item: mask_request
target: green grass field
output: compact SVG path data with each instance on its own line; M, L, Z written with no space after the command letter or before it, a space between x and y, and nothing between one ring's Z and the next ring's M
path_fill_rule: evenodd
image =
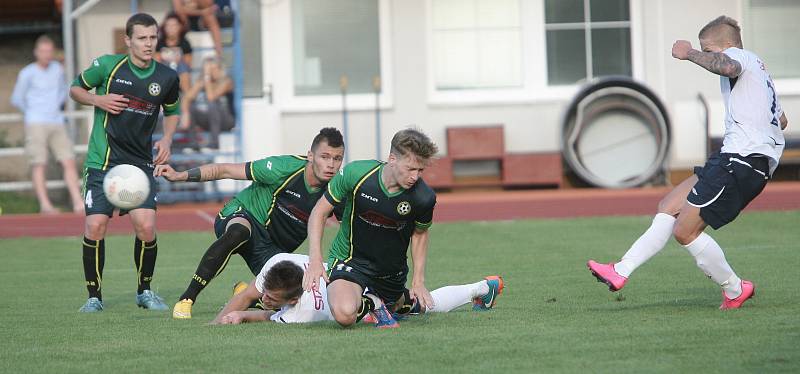
M78 238L34 239L5 239L0 242L0 290L0 372L15 373L40 372L126 372L149 373L172 372L208 373L227 372L471 372L800 372L800 271L800 230L800 211L789 212L747 213L719 232L712 232L740 275L756 283L756 297L739 310L719 312L720 290L700 272L684 249L672 241L660 254L634 274L625 290L613 295L587 272L584 262L591 257L605 262L619 257L648 225L651 217L626 217L435 224L432 232L427 271L428 288L475 281L489 274L503 274L507 287L494 311L479 313L465 307L448 314L424 315L403 321L399 329L380 331L366 324L344 330L332 323L287 326L267 323L232 326L206 325L226 299L235 280L252 278L240 258L233 259L224 273L205 290L194 309L194 320L173 321L168 312L150 312L136 308L131 236L108 238L104 282L105 312L89 315L76 312L85 300ZM209 233L162 233L154 287L171 305L182 292L213 235Z

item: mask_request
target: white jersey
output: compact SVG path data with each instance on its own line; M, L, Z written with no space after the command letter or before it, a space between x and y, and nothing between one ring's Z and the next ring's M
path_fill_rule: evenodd
M326 282L321 277L317 291L304 292L297 304L291 305L287 305L271 316L271 321L282 323L304 323L328 320L333 320L327 300ZM305 271L308 267L309 257L306 255L281 253L274 256L267 261L257 276L255 281L255 285L258 291L263 294L264 292L263 286L266 275L270 268L276 264L283 261L290 261L301 267Z
M763 63L758 56L747 50L731 47L722 52L742 65L742 72L737 78L720 77L721 89L726 111L725 118L725 132L721 152L738 154L745 156L752 154L762 154L769 158L770 175L776 169L785 144L783 133L780 126L780 118L783 112L776 93L774 84Z

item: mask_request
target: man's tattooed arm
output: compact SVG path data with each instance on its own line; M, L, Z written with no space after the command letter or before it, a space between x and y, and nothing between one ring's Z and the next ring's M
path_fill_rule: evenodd
M713 73L731 78L738 77L742 72L742 68L741 64L724 53L718 52L704 52L696 50L691 50L688 54L688 59L698 65Z

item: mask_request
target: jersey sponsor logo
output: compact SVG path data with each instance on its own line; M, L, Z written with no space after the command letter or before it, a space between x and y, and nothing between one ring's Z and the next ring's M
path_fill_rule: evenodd
M123 84L126 85L131 86L134 84L130 81L124 80L125 79L116 78L115 81L117 83Z
M369 195L362 192L361 191L360 196L366 199L376 203L379 201L378 199L374 197Z
M291 219L295 221L303 224L307 224L309 216L309 214L301 209L293 205L285 206L282 204L278 203L277 206L279 210Z
M267 161L266 167L268 168L266 169L272 170L272 163L271 161Z
M312 289L312 293L314 298L315 304L314 303L315 310L323 310L325 309L325 305L324 298L321 293L321 292L316 289Z
M366 212L359 214L359 219L368 224L372 226L387 229L400 231L406 226L407 222L405 221L397 221L381 214L377 212L371 210Z
M411 206L409 202L407 201L403 201L398 204L396 208L397 212L401 215L406 215L410 213L411 211Z
M100 65L99 61L96 59L94 59L92 63L94 66L99 67Z
M300 194L294 191L286 189L285 191L286 193L295 197L299 199L300 198L302 198Z
M157 106L154 104L137 97L127 94L123 94L128 100L129 98L128 107L124 110L138 114L149 116L155 113Z
M336 269L339 271L351 272L353 267L347 266L344 264L341 263L336 266Z
M157 96L159 95L161 91L161 87L158 83L154 82L152 82L148 87L148 93L153 96Z

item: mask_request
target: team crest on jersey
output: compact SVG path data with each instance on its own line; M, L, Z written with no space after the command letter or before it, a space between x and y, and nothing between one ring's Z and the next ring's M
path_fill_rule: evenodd
M397 212L401 215L406 215L410 213L411 211L411 206L409 202L407 201L401 201L397 206Z
M153 96L157 96L159 95L161 91L161 87L158 83L154 82L148 86L148 90L149 94Z

